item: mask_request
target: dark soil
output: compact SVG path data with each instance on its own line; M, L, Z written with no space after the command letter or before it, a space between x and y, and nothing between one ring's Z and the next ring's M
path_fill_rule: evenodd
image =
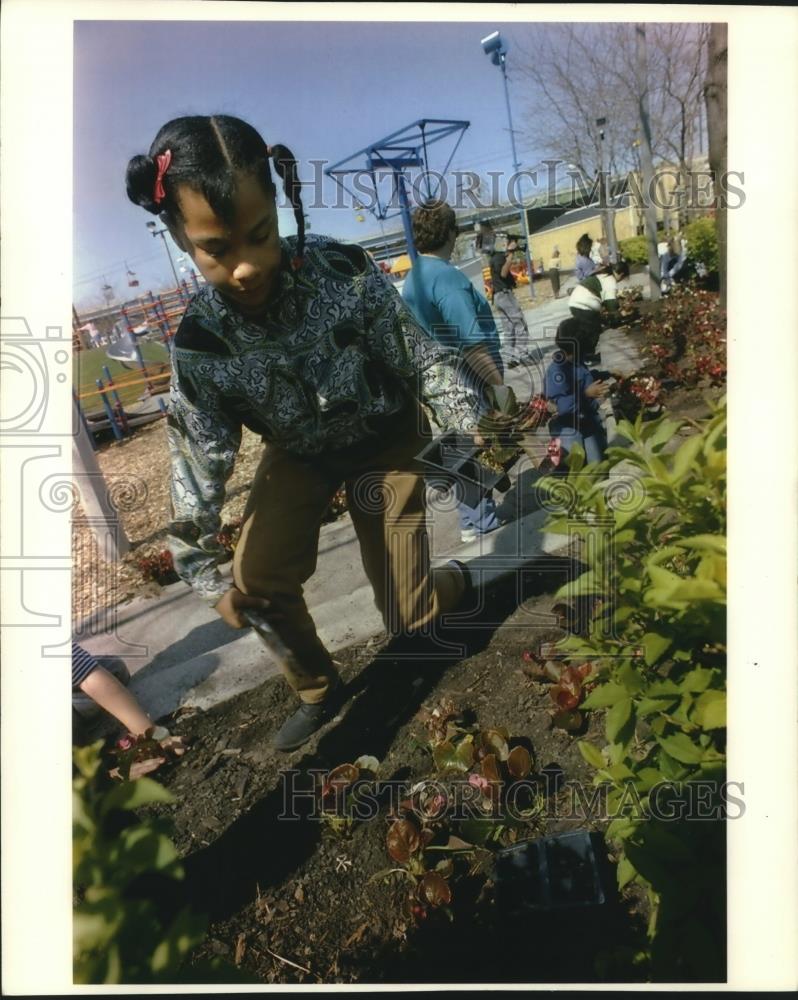
M591 771L579 752L574 735L551 727L549 686L528 677L523 652L564 635L551 612L553 592L573 570L568 560L554 560L550 571L507 583L486 594L485 607L469 628L447 637L462 646L446 659L404 656L385 642L351 648L340 655L341 671L354 693L339 722L329 724L313 741L292 755L278 755L269 748L273 734L295 705L285 684L273 680L206 713L183 716L172 728L187 737L192 747L182 762L158 777L179 797L172 809L177 847L184 855L188 878L178 898L163 901L168 906L188 901L213 921L202 956L219 955L266 983L489 982L553 982L624 978L612 957L640 942L641 902L634 895L558 921L552 916L541 922L499 913L493 899L489 871L454 881L451 917L433 908L421 923L409 914L407 877L372 877L396 866L386 851L387 802L376 817L341 835L316 819L291 819L290 789L308 791L310 769L327 770L367 753L381 760L379 778L415 782L437 776L417 712L449 698L482 728L503 726L533 754L533 775L545 797L546 809L530 823L525 836L538 837L574 829L602 829L600 818L569 814L573 783L581 783L590 796ZM603 745L603 719L593 712L583 736ZM310 804L306 796L292 807L299 816Z
M442 657L440 643L400 647L383 639L337 653L350 696L340 716L300 751L282 756L271 749L272 736L297 703L285 683L274 679L209 711L183 714L168 724L191 744L186 756L157 775L178 797L175 806L160 808L173 816L175 842L184 858L187 879L177 889L152 886L166 911L188 904L210 917L209 935L195 958L219 956L259 984L496 983L616 982L647 978L631 959L645 941L646 900L636 888L593 908L536 918L504 912L497 902L489 863L452 881L453 897L449 910L431 908L423 921L410 912L408 877L385 870L399 867L386 852L389 806L383 802L377 816L342 833L307 815L312 803L310 771L331 769L367 753L381 761L377 779L412 783L437 777L419 713L449 698L481 728L501 726L533 755L532 774L546 807L518 836L536 838L574 829L602 831L602 819L568 808L576 783L590 795L593 771L580 756L577 737L604 744L603 712L588 713L582 734L552 728L550 686L531 677L523 653L565 635L553 611L556 590L577 569L571 560L553 558L545 571L527 572L485 592L466 627L447 630L448 654ZM668 392L666 407L675 415L697 419L708 415L705 389Z

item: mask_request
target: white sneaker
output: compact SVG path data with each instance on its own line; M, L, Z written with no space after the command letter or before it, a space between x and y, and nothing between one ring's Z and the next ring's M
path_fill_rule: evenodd
M460 538L463 543L474 541L479 536L475 528L471 527L466 529L461 530Z

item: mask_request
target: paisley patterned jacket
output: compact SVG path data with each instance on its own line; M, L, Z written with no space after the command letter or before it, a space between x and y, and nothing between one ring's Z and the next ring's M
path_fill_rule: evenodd
M168 539L177 573L203 598L214 604L226 589L217 567L226 555L216 540L225 491L241 441L242 424L261 435L264 441L308 459L350 446L378 444L384 428L416 398L426 405L441 428L468 432L475 431L479 401L458 372L457 354L427 337L387 278L361 248L317 236L308 238L303 267L294 273L288 265L296 246L292 238L282 241L283 260L278 287L266 315L255 324L208 284L191 299L173 343L171 393L166 427L172 466L171 492L173 516Z

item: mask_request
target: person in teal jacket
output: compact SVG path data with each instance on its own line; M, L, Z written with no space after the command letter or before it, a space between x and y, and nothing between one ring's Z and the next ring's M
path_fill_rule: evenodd
M483 400L486 410L490 409L486 396L489 387L503 384L503 365L500 353L500 340L490 306L468 278L450 262L457 234L456 213L442 200L429 200L417 209L412 218L414 243L419 254L403 286L402 296L417 320L436 340L458 351L463 361L463 381ZM470 541L499 527L501 523L496 512L496 505L491 493L487 493L475 509L458 502L462 542Z

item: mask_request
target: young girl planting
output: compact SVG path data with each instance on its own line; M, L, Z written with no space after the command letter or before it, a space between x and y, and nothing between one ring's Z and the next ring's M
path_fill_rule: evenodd
M171 453L173 518L169 540L177 572L235 628L245 627L247 610L263 612L285 651L283 671L302 704L277 733L276 746L286 751L302 745L339 708L341 686L331 658L319 639L303 598L303 584L315 570L321 519L335 491L343 481L365 569L389 634L412 634L429 629L441 613L457 607L467 582L461 565L453 564L431 573L426 535L423 473L414 458L429 440L429 426L420 403L428 405L440 426L475 434L477 399L457 376L457 356L425 335L386 278L361 249L316 236L306 239L296 160L285 146L268 146L252 126L227 115L170 120L158 133L147 156L135 156L128 165L126 182L129 199L162 219L180 249L189 254L207 282L190 302L174 340L167 434ZM226 586L217 568L225 556L216 539L226 487L240 443L243 424L263 437L264 453L251 487L233 567L234 587ZM296 216L297 237L279 238L272 161Z

